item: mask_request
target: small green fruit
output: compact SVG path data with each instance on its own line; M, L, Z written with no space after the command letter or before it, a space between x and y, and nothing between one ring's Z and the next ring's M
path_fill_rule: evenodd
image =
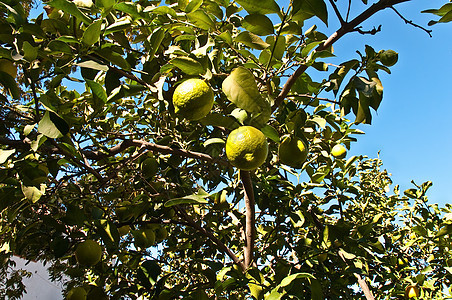
M308 155L308 148L302 139L294 136L292 137L286 137L281 143L279 147L279 158L282 163L295 168L301 168L303 164L306 160Z
M331 153L334 157L342 159L345 158L346 154L347 154L347 150L344 146L340 144L336 144L332 149Z
M380 60L382 64L388 67L392 66L396 64L398 60L398 53L393 50L386 50L384 51L380 51L379 54Z
M148 248L154 245L155 243L155 233L153 229L143 229L139 230L136 230L132 231L132 233L134 237L134 243L137 248L141 248L143 249Z
M90 289L87 294L86 299L87 300L108 300L108 296L107 295L103 290L103 289L97 286L91 285L90 284Z
M156 159L152 157L151 157L144 159L140 166L141 172L142 170L142 174L145 178L149 179L154 177L158 171L158 167L159 167L158 163Z
M124 225L118 228L118 232L120 236L123 236L129 233L130 229L130 226L128 225Z
M87 296L87 294L86 290L82 287L76 287L72 289L67 293L66 300L85 300Z
M86 240L78 245L75 252L75 256L78 263L82 265L88 266L92 266L98 263L101 259L102 253L102 249L100 245L96 241L92 240Z
M168 235L168 232L166 228L162 226L159 226L155 228L155 238L157 242L161 242L166 239L167 239Z

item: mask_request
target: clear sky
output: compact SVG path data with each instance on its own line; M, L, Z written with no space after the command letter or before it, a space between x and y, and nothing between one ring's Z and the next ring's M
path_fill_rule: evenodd
M450 154L452 146L451 118L448 113L452 98L452 23L427 26L428 21L436 17L430 14L421 14L420 11L430 8L438 8L447 1L442 0L413 0L395 6L406 18L433 31L431 38L422 30L406 24L395 12L389 9L378 13L369 21L363 24L363 29L371 29L381 24L383 30L374 36L353 33L345 36L334 45L335 55L343 61L349 58L356 58L355 50L363 51L364 45L369 44L377 51L383 49L393 49L399 53L399 62L391 69L393 74L385 75L380 72L380 78L384 87L384 97L377 114L373 114L372 125L360 125L360 129L367 133L358 137L358 142L353 144L349 155L363 154L373 158L378 156L378 150L384 163L383 167L391 173L394 183L400 185L402 191L412 187L411 179L418 184L430 180L434 183L428 194L430 201L443 206L447 203L452 203L452 194L448 189L452 184L452 158ZM330 28L325 29L329 32L334 32L338 25L331 17Z

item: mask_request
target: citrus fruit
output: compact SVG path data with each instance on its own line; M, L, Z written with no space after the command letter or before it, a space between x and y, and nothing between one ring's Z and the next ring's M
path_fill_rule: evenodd
M119 204L115 210L117 216L119 220L123 221L127 221L131 220L134 216L134 215L132 207L132 203L129 201L124 201L120 203Z
M66 297L67 300L85 300L87 295L87 294L86 290L82 287L75 287L69 291Z
M86 300L108 300L108 297L103 289L97 286L93 285L89 285L90 289L88 293L87 292Z
M146 178L151 178L155 176L158 170L158 163L156 159L152 157L151 157L144 159L140 166L141 172L142 170L142 175Z
M160 226L156 227L154 232L155 234L155 238L157 242L161 242L167 238L168 237L168 233L166 228L159 225Z
M379 54L380 60L382 64L388 67L395 65L398 60L398 53L393 50L387 50L383 51L380 51Z
M411 286L407 286L405 290L405 296L406 298L410 298L419 297L420 293L419 288L417 286L409 285Z
M251 126L241 126L230 133L227 139L226 146L226 154L231 164L239 169L247 171L254 170L264 163L268 153L268 143L264 134L259 130Z
M302 139L292 136L294 137L286 137L281 143L279 147L279 158L282 163L295 168L301 168L302 165L307 158L308 152L308 148Z
M82 265L88 266L92 266L96 264L100 261L102 253L102 249L101 247L96 241L92 240L86 240L78 245L75 252L75 256L78 263Z
M335 157L338 158L344 158L346 156L347 150L343 145L337 144L332 148L331 154Z
M0 59L0 71L2 71L8 74L12 77L15 78L17 75L17 69L13 62L7 59Z
M120 236L123 236L129 233L130 229L130 226L128 225L124 225L118 228L118 232Z
M153 229L142 229L140 230L136 230L132 231L132 233L134 237L134 243L136 247L143 248L147 248L152 246L155 242L155 234Z
M176 87L173 96L173 102L176 114L189 120L198 120L206 116L213 107L214 95L212 88L203 80L194 78L186 80Z

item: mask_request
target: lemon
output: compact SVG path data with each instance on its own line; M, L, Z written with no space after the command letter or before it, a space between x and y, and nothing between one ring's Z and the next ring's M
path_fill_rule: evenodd
M17 75L17 68L14 64L14 63L7 59L0 59L0 71L2 71L8 74L12 77L15 78Z
M405 290L405 295L408 299L409 298L419 297L420 293L419 288L416 286L407 286Z
M161 242L166 239L167 239L168 235L168 232L166 228L159 225L160 226L156 227L154 232L155 234L155 238L157 242Z
M101 246L95 241L93 240L86 240L78 245L76 249L75 254L76 259L79 264L88 266L92 266L96 264L101 260L102 250Z
M346 148L343 145L337 144L332 148L331 154L335 157L338 158L344 158L346 156L347 152Z
M241 126L230 133L227 139L226 146L226 154L231 164L239 169L247 171L254 170L264 163L268 153L268 144L265 135L259 130L251 126Z
M380 51L379 53L379 57L382 64L388 67L395 65L398 60L398 53L393 50L387 50L383 51Z
M134 243L136 247L145 249L146 248L151 247L155 242L155 234L153 229L142 229L140 230L136 230L132 231L132 233L134 237Z
M150 179L154 177L158 171L158 167L159 167L158 163L156 159L152 157L151 157L144 159L140 166L142 173L142 175L146 178Z
M85 300L87 295L87 294L86 290L82 287L75 287L69 291L66 297L67 300Z
M308 149L306 145L303 140L297 137L286 137L281 143L279 147L279 158L281 162L289 166L296 168L301 168L302 165L307 158L308 153Z
M173 96L173 102L176 114L189 120L198 120L206 116L213 107L214 95L212 88L203 80L199 79L188 79L181 83L175 90Z
M130 226L128 225L124 225L118 228L118 232L120 236L123 236L129 233L130 229Z

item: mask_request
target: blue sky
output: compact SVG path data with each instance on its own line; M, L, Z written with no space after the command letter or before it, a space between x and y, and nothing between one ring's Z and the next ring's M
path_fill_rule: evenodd
M384 164L383 167L391 173L394 183L400 185L402 191L412 187L411 180L419 184L428 180L433 181L433 185L428 194L429 200L442 206L452 202L452 195L448 190L452 182L452 159L449 152L452 147L452 136L448 114L449 105L452 98L452 42L451 35L452 23L427 26L428 21L435 17L430 14L421 14L420 11L430 8L438 8L447 1L441 0L413 0L395 7L409 20L434 30L432 39L423 31L407 24L390 9L380 12L363 24L363 29L370 29L382 24L382 31L373 36L353 33L342 38L334 46L336 56L342 61L355 57L355 50L363 51L364 45L369 44L377 51L381 49L393 49L399 53L399 62L391 68L392 74L388 75L380 74L384 90L384 99L377 113L373 117L372 125L359 125L366 134L358 137L358 142L353 144L349 155L361 154L376 158L379 152ZM338 25L332 22L326 32L334 32Z

